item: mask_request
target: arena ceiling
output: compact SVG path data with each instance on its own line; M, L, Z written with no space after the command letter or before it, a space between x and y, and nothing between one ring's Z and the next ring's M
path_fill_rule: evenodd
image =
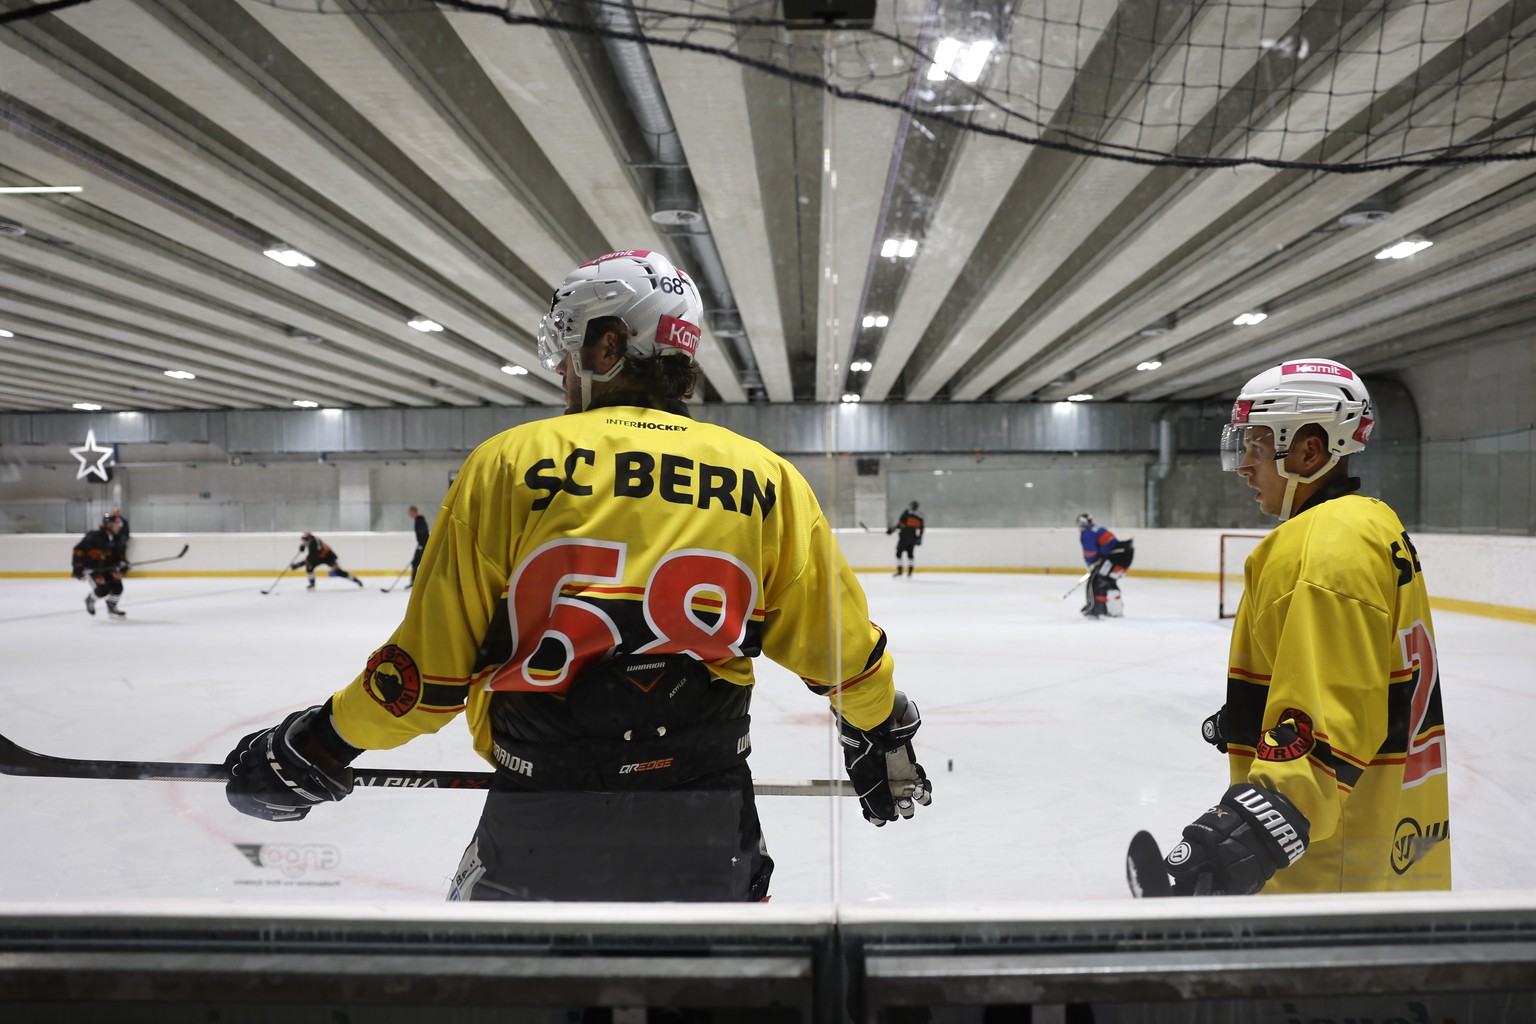
M878 0L873 32L788 28L774 3L432 3L413 0L0 0L0 403L0 410L255 408L556 404L559 382L534 359L533 334L553 287L575 264L616 248L658 248L692 271L706 291L705 400L726 402L951 401L1166 400L1226 395L1250 373L1289 355L1329 355L1368 373L1393 373L1459 346L1529 336L1536 313L1536 164L1527 162L1536 97L1535 3L1474 0L1181 3L1171 0L1031 0L1019 5ZM994 42L974 84L928 74L944 37ZM1404 239L1434 243L1406 258L1375 258ZM300 253L314 265L285 266L266 251Z

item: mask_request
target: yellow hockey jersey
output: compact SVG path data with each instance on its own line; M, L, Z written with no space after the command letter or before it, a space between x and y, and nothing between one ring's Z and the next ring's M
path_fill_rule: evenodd
M1451 880L1445 732L1430 607L1416 552L1396 513L1380 500L1347 493L1315 505L1275 528L1251 553L1245 565L1245 588L1234 624L1225 719L1232 782L1252 782L1285 795L1308 818L1311 844L1298 862L1276 873L1265 893L1449 889Z
M521 425L485 441L464 461L432 528L404 619L355 680L333 696L334 723L343 739L362 749L390 748L437 729L465 709L477 752L491 761L490 701L501 690L561 693L580 671L619 650L625 653L686 653L706 663L714 676L736 685L753 684L752 657L761 652L798 675L855 726L872 729L888 717L894 700L893 663L882 632L869 621L865 595L839 549L808 483L792 465L761 445L721 427L691 420L679 403L676 412L633 405L610 405ZM513 647L510 657L483 668L476 663L503 598Z

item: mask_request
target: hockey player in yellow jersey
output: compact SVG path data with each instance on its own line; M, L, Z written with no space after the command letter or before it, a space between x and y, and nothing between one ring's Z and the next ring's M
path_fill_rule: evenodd
M1165 862L1176 894L1274 893L1448 889L1451 884L1446 742L1432 620L1419 558L1405 529L1389 505L1358 494L1359 480L1348 476L1347 457L1366 448L1375 418L1367 389L1349 367L1327 359L1296 359L1267 370L1244 385L1222 439L1223 464L1248 483L1262 512L1281 520L1245 562L1245 588L1234 624L1225 706L1204 722L1203 737L1228 755L1231 787L1216 805L1189 826Z
M930 802L929 785L910 742L921 721L916 705L895 689L892 657L807 482L789 463L755 442L690 417L683 400L694 391L702 304L694 283L659 253L633 249L602 256L574 270L557 290L539 330L540 359L562 376L567 414L515 427L484 442L462 465L432 528L404 620L354 681L325 702L244 739L229 756L229 800L241 812L273 820L301 819L313 804L344 798L352 786L350 763L362 750L396 747L465 713L476 751L496 768L496 780L455 878L450 899L762 900L773 868L759 826L747 761L754 657L761 652L800 676L811 691L830 702L851 779L867 820L882 826Z

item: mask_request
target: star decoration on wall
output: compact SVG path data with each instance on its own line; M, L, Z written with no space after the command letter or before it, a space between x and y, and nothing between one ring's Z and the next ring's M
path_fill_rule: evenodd
M69 449L71 455L81 463L77 473L77 480L86 479L93 475L98 476L102 482L110 482L109 466L114 457L114 448L110 446L103 447L98 445L94 437L94 429L88 429L86 441L83 446Z

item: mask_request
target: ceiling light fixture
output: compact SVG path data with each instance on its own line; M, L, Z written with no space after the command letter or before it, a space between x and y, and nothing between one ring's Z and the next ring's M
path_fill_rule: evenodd
M883 242L880 255L885 258L911 258L917 252L918 242L914 239L903 239L889 238Z
M872 362L867 361L855 361L850 364L850 371L857 372L866 372L872 369Z
M102 405L88 402L73 403L72 408L83 411L98 411L102 409Z
M305 267L316 267L315 261L299 251L280 245L274 245L274 247L264 250L264 255L290 268Z
M932 63L927 73L927 80L940 81L951 76L965 83L975 83L979 78L982 70L995 45L993 40L980 40L967 44L955 38L948 37L941 40L935 50Z
M501 371L510 375L526 375L529 371L524 367L517 365L508 364L501 367Z
M1375 259L1403 259L1431 246L1433 242L1423 239L1414 238L1405 240L1383 249L1375 254Z
M196 379L196 375L191 372L183 370L165 370L164 375L177 379L184 380L192 380Z
M1161 360L1154 359L1142 362L1137 365L1135 369L1138 371L1150 371L1158 369L1163 365Z
M1233 320L1232 325L1241 326L1255 325L1267 319L1268 315L1267 313L1255 311L1242 314Z
M33 194L56 193L77 193L83 190L82 186L0 186L0 194Z
M0 329L0 338L10 338L15 336L13 332L4 329Z
M1079 393L1068 396L1066 400L1069 402L1082 402L1092 400L1094 396L1088 393Z
M862 318L862 326L865 328L882 328L887 326L889 322L889 316L881 314L869 314Z
M317 408L319 407L319 403L314 401L301 399L299 400L293 400L292 403L295 407L308 409Z
M408 326L423 333L440 332L444 330L443 326L424 316L418 315L407 322Z
M861 401L861 396L856 393L846 393L842 395L842 402L846 404L853 404Z

